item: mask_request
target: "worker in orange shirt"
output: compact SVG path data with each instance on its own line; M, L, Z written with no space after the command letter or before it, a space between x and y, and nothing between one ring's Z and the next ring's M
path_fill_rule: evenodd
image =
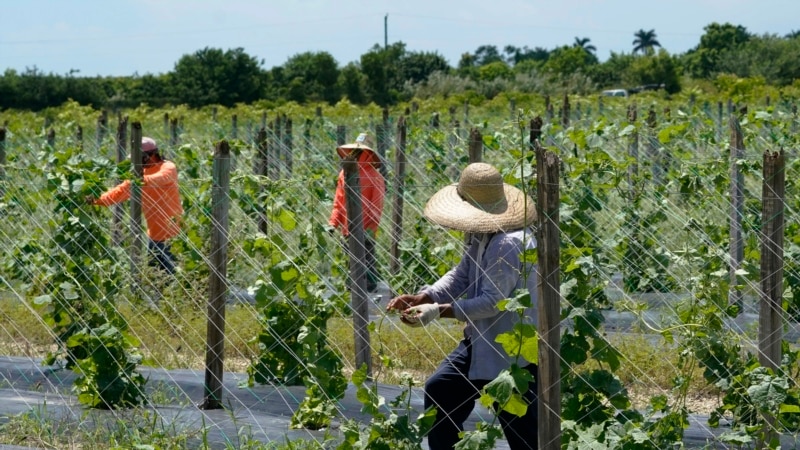
M367 292L375 292L379 278L375 254L375 240L382 214L385 194L385 181L379 170L381 162L379 156L374 152L371 136L366 133L361 133L354 143L337 146L337 154L342 158L348 157L354 152L358 152L357 157L360 193L362 198L362 211L363 217L365 253L365 264L367 271ZM339 171L332 212L328 223L331 228L340 228L344 236L349 236L348 228L345 195L345 185L344 170Z
M143 137L141 142L143 175L143 183L141 191L142 212L147 223L148 249L151 257L150 265L161 269L170 274L175 273L175 258L171 251L169 240L179 234L183 211L178 186L178 172L174 162L163 159L155 141L149 137ZM130 196L131 180L126 180L102 194L99 198L90 200L93 205L110 206L128 200Z

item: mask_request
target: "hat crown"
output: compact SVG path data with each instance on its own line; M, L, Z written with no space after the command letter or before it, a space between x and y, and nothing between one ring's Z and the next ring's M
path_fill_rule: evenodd
M149 137L142 137L141 144L141 150L144 152L150 152L158 150L155 140Z
M491 210L496 206L506 201L503 179L498 171L491 165L484 163L473 163L466 167L463 171L457 187L458 194L466 201L485 210Z

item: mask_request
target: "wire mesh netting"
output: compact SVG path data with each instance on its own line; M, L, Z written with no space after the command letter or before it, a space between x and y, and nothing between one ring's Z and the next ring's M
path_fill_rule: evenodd
M319 114L297 108L267 115L255 107L129 111L178 170L182 208L180 233L168 242L177 264L173 275L150 265L146 246L136 239L129 202L103 209L87 201L132 175L130 160L117 161L119 129L106 118L105 127L93 121L100 112L70 104L46 114L18 113L9 116L5 133L0 232L3 314L0 341L5 392L17 409L3 412L7 442L66 447L130 445L155 442L167 447L276 448L294 441L324 447L364 444L371 433L397 445L420 445L425 434L421 385L462 338L463 323L444 318L424 327L408 327L384 308L391 297L431 285L460 261L465 235L431 224L422 215L426 200L440 188L455 183L470 160L470 130L479 130L482 160L496 166L506 181L537 198L536 158L530 142L532 110L517 101L515 111L476 107L433 116L425 109L381 116L380 110L330 108ZM624 101L577 99L573 109L546 118L540 142L559 157L561 254L561 440L575 447L590 438L608 447L659 448L687 441L691 428L701 445L750 445L774 437L795 442L800 424L797 354L800 277L798 270L797 119L787 106L718 115L707 107L652 101L635 114ZM328 227L341 160L336 152L337 143L350 143L361 131L377 136L387 194L375 243L380 282L368 293L369 375L358 364L359 329L354 328L352 301L358 286L351 274L347 237ZM212 235L221 226L213 212L220 202L214 150L223 139L230 147L229 187L226 191L224 322L213 323ZM773 192L772 178L764 179L766 154L784 157L785 192ZM780 218L784 239L780 255L764 255L765 228ZM222 413L198 412L210 381L222 382ZM764 288L776 274L763 272L768 256L780 260L778 309ZM473 411L467 430L482 421L495 425L491 401ZM765 362L762 344L776 335L783 344L779 360ZM51 437L20 439L33 426L53 432ZM209 342L214 333L224 336L224 352L216 353ZM763 323L770 307L780 320L776 328ZM777 215L763 199L781 194ZM216 356L225 378L214 381ZM87 406L112 412L87 414ZM401 149L405 159L402 173L397 162Z

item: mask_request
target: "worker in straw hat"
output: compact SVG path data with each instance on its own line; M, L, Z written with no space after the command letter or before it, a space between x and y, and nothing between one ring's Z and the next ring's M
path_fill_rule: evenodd
M510 332L520 320L519 313L498 310L498 302L512 297L517 289L529 289L532 305L525 310L524 321L537 325L536 269L532 264L523 263L522 253L536 246L531 227L536 214L532 200L519 189L505 183L496 168L486 163L473 163L464 168L458 183L444 188L435 193L426 204L424 214L429 220L444 227L469 233L469 242L459 263L432 285L424 288L417 294L402 294L390 300L386 309L400 312L400 321L412 327L424 326L441 317L454 318L465 323L464 338L425 383L425 408L437 407L435 422L427 438L431 450L450 449L457 443L465 421L473 409L483 387L516 361L496 340L499 334ZM532 374L534 379L523 394L529 405L526 414L520 417L505 411L500 412L499 419L511 449L537 449L537 429L536 380L537 366L521 360L516 363Z
M372 136L366 133L360 133L354 143L337 146L337 153L342 159L350 157L355 158L358 164L359 185L362 202L364 237L367 291L372 293L376 290L379 277L375 253L375 241L383 209L385 193L385 180L379 171L381 163L379 157L373 149ZM345 181L344 170L339 171L334 199L333 207L328 224L331 230L339 227L345 237L349 235L345 194Z

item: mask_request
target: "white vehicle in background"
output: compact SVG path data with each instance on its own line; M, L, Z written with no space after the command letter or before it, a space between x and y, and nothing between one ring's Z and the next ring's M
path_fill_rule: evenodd
M605 90L601 92L603 96L618 97L628 97L629 95L627 90L625 89L613 89L609 90Z

